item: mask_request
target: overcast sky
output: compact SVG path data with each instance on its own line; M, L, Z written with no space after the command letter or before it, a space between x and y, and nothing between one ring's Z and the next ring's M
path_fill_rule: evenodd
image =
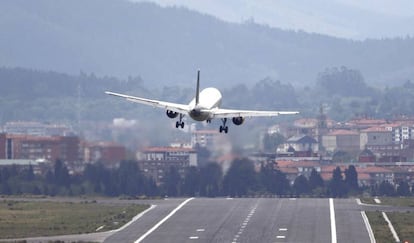
M257 23L266 24L270 26L286 29L301 30L334 36L355 39L377 38L403 36L414 36L414 0L298 0L257 0L253 1L249 0L208 0L204 1L194 0L130 0L133 1L148 1L155 2L162 6L183 6L190 9L209 14L230 22L241 22L249 20L253 20Z

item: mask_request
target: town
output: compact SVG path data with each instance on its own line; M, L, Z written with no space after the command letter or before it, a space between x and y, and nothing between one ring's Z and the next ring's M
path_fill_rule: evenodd
M0 136L0 164L2 168L16 166L21 170L31 166L35 175L44 176L52 169L58 159L68 168L68 174L74 176L83 174L87 166L98 164L109 170L119 168L121 161L133 161L145 177L150 179L158 186L165 184L165 178L172 167L183 181L189 168L201 168L210 162L220 166L222 174L226 173L234 160L246 158L253 163L255 172L259 173L265 167L270 167L283 173L290 185L294 186L296 180L302 176L308 179L315 171L326 184L332 180L334 170L339 168L343 175L351 165L356 170L358 187L372 188L386 182L396 190L402 183L410 187L414 180L414 119L405 117L397 118L392 120L361 118L352 119L346 122L337 122L330 119L325 115L321 106L319 115L314 118L298 118L290 123L282 123L269 127L262 135L260 149L241 154L230 151L214 153L217 147L225 147L229 142L225 136L214 130L197 130L194 125L189 131L191 139L187 141L174 142L160 146L148 146L132 151L122 144L112 141L88 141L75 134L70 127L64 125L17 121L6 123Z

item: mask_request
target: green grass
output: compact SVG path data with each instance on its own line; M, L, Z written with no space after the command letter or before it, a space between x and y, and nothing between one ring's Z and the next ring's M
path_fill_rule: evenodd
M414 242L414 212L393 212L391 213L387 213L388 218L389 218L393 225L402 243L403 242L407 241L410 242Z
M381 200L381 204L386 205L400 206L409 207L414 207L414 197L385 197L383 198L378 198Z
M383 217L381 212L377 211L373 212L366 212L367 216L375 237L377 243L386 243L395 242L395 241L389 228L387 223Z
M124 224L129 221L137 214L148 208L148 205L108 205L93 203L49 202L21 201L16 201L4 200L0 202L0 239L20 238L27 237L73 234L96 232L97 227L104 226L100 231L105 231L121 227Z
M407 241L410 242L414 242L414 212L388 212L386 213L398 235L402 243L403 242ZM387 242L395 242L395 241L389 228L387 223L383 217L381 212L377 211L373 212L365 212L368 218L371 226L373 230L375 238L377 243Z
M383 197L381 198L377 198L381 201L380 205L388 205L397 206L410 207L414 207L414 197ZM372 197L363 197L365 198L360 198L360 199L362 203L371 204L377 204Z

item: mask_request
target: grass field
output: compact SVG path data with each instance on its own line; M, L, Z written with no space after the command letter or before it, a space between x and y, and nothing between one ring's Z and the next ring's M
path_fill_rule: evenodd
M403 242L414 242L414 213L412 212L408 212L400 213L395 212L391 213L387 213L388 218L389 218L393 225L402 243Z
M108 205L84 202L80 203L64 202L47 202L25 201L16 201L4 200L0 202L0 239L4 239L28 237L86 233L100 231L105 231L121 227L124 224L129 221L136 215L149 207L148 205Z
M387 212L387 215L396 231L402 243L403 242L414 242L414 212ZM378 211L374 212L366 212L377 242L379 243L384 242L394 242L394 240L386 222L382 215L382 213ZM380 198L381 204L379 205L388 205L404 207L414 207L414 197L408 197L404 198L402 197L386 197ZM373 198L361 198L361 202L371 204L376 204Z
M366 212L366 214L370 223L372 229L377 243L386 243L395 242L387 223L383 217L381 212L376 211L374 212Z
M409 207L414 207L414 197L385 197L383 198L378 198L381 200L381 204L386 205L400 206Z

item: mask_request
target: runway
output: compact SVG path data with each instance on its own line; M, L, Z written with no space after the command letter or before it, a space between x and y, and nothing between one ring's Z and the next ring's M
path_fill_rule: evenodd
M160 203L128 227L109 236L104 242L293 242L297 243L304 242L353 242L360 243L371 242L361 214L361 206L357 205L355 199L337 199L333 200L334 219L332 221L329 199L250 198L240 198L236 199L224 198L209 199L205 198L167 200Z
M301 198L180 198L161 200L134 200L100 199L96 203L111 204L128 204L132 203L151 204L152 206L129 224L117 230L107 232L77 235L25 238L21 240L34 243L54 241L58 240L68 242L82 241L87 242L123 243L160 242L227 242L231 243L252 242L272 242L283 243L287 242L302 243L316 242L337 243L347 242L360 243L372 242L360 211L380 210L385 211L412 211L412 208L358 204L356 199Z

